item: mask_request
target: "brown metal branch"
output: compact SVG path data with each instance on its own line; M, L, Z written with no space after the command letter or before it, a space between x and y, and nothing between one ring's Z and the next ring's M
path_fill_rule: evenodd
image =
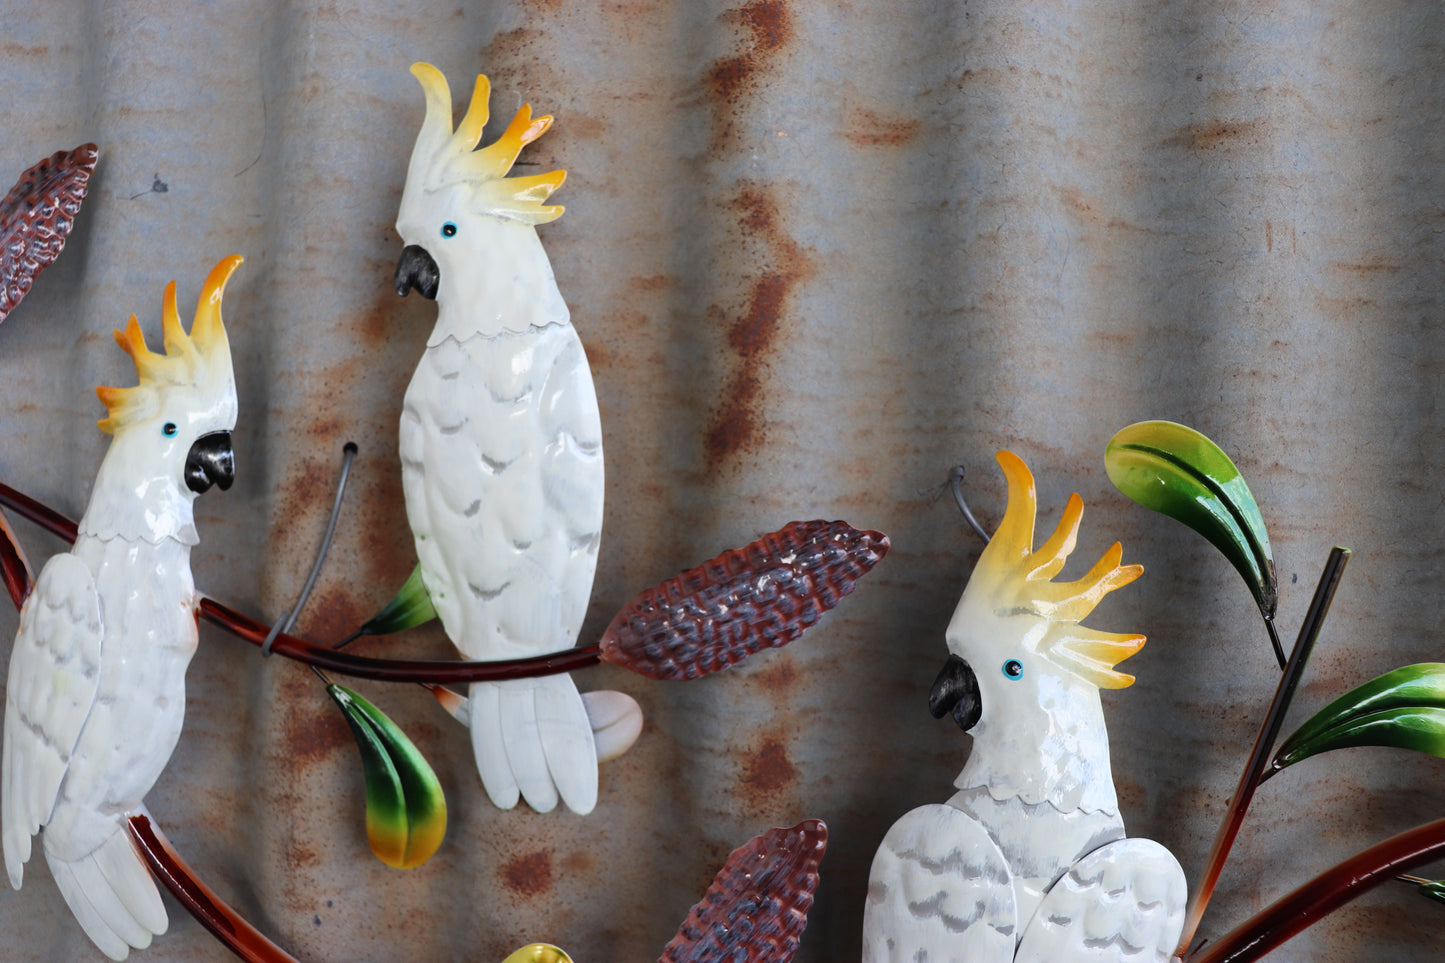
M249 963L298 963L295 959L258 931L203 883L179 855L162 832L144 815L132 815L128 820L132 839L155 876L195 919L236 955Z

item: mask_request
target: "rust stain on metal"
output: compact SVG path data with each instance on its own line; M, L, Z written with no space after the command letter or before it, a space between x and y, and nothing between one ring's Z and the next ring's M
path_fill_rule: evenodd
M756 91L760 74L776 56L788 46L794 36L791 11L783 0L755 0L724 15L724 19L742 26L746 34L741 50L736 54L715 61L707 76L706 81L718 104L719 115L714 133L714 150L720 150L733 138L735 113L742 108L736 101Z
M866 147L896 147L905 144L914 138L920 128L920 122L913 118L890 119L864 109L852 111L848 125L842 136L856 145Z
M540 850L529 854L512 859L503 866L500 871L503 882L508 891L525 898L531 898L544 895L551 890L553 883L552 858L550 851Z
M1247 142L1251 144L1258 143L1259 137L1267 132L1263 123L1254 120L1232 121L1217 119L1206 123L1186 126L1165 141L1168 145L1182 145L1195 150L1207 150L1238 145Z
M289 715L288 735L285 741L286 753L298 770L323 762L339 749L352 743L352 736L344 719L338 712L326 711L328 700L320 685L307 683L306 692L291 702L305 704L304 696L309 694L314 709L307 710L299 709Z
M765 249L764 272L752 280L743 308L727 327L727 342L737 357L737 365L723 393L723 403L703 437L708 464L713 467L734 453L755 450L763 439L762 395L767 382L767 361L777 340L789 296L797 284L814 272L808 255L779 225L778 206L769 191L761 185L743 183L741 192L730 205L737 213L739 228L745 240L760 241Z
M769 660L767 669L753 677L753 683L772 696L783 697L792 692L799 680L799 674L792 660L780 653Z
M741 781L754 801L759 797L770 795L792 784L798 775L780 736L766 736L759 748L745 763Z

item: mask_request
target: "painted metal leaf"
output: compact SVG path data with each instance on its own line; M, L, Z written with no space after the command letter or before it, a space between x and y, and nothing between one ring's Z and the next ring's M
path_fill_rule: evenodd
M374 854L389 866L409 869L425 862L438 850L446 830L447 816L445 797L436 775L418 749L390 719L357 693L333 683L326 690L340 707L358 743L365 775L367 836Z
M819 880L818 867L826 848L827 828L821 820L806 820L789 829L773 829L733 851L701 901L693 906L685 921L663 951L658 963L788 963L796 953Z
M1274 768L1278 770L1325 751L1356 746L1386 746L1409 749L1445 758L1445 663L1424 663L1398 668L1359 686L1332 702L1312 717L1282 744L1275 756Z
M1417 887L1417 892L1429 899L1445 905L1445 880L1436 880L1419 884Z
M437 614L424 585L418 565L395 596L382 611L370 619L362 626L356 635L376 635L389 634L418 626L436 618Z
M86 194L98 155L96 144L84 144L70 151L59 151L26 170L0 204L0 323L24 297L41 271L56 260L64 246Z
M1165 420L1136 423L1119 431L1108 443L1104 460L1109 477L1124 495L1144 506L1181 521L1213 543L1245 579L1265 619L1273 619L1277 604L1277 581L1265 524L1256 502L1237 467L1217 444L1194 429Z
M640 594L613 619L600 642L602 659L658 680L692 679L724 669L765 648L782 646L794 640L830 609L887 553L889 539L880 533L854 529L844 521L795 522L744 547L730 551Z
M565 952L559 948L550 944L536 943L518 949L506 958L502 963L572 963L572 958Z

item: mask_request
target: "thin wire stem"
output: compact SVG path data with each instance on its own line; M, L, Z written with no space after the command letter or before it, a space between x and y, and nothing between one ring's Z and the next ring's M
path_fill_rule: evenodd
M1279 665L1282 671L1286 668L1287 662L1273 617L1271 616L1265 616L1264 621Z
M962 493L962 482L965 475L965 468L961 466L954 466L949 472L949 485L956 504L974 533L986 544L990 541L990 536L972 513Z
M308 600L320 573L333 538L348 481L351 465L358 451L358 446L349 440L343 447L343 461L337 489L329 519L315 561L296 603L291 610L278 617L261 648L262 657L269 657L276 636L282 632L290 632L300 612Z

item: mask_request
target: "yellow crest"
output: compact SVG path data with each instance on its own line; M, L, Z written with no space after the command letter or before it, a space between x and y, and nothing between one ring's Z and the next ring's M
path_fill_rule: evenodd
M1071 496L1055 531L1037 551L1032 548L1037 507L1036 482L1024 462L1010 451L1000 451L997 458L1008 482L1008 498L1004 518L979 560L965 593L983 593L998 616L1032 615L1048 624L1037 645L1038 653L1101 688L1123 688L1133 683L1134 677L1113 669L1119 662L1138 651L1146 643L1143 635L1103 633L1077 625L1108 593L1135 580L1144 572L1141 565L1121 565L1122 547L1117 541L1087 573L1075 582L1053 582L1074 548L1084 505L1077 493Z
M489 213L535 225L553 220L563 213L563 207L543 204L563 182L566 171L559 170L529 177L506 177L521 149L542 135L552 125L552 116L532 117L530 105L523 105L501 137L484 148L476 149L489 116L490 85L486 76L478 75L466 114L453 131L451 94L445 76L431 64L417 62L411 69L421 84L426 98L426 115L416 140L408 172L408 188L415 186L428 193L459 183L469 183L477 193L473 209L478 213Z
M117 343L133 360L140 382L129 388L101 386L95 391L108 410L108 417L97 422L102 431L112 434L126 425L151 417L159 408L161 391L171 387L189 387L204 392L234 392L230 349L220 313L224 285L243 259L237 254L218 262L203 284L190 334L184 330L177 311L175 281L170 282L164 291L162 318L164 354L150 351L136 316L132 314L125 330L112 332Z

